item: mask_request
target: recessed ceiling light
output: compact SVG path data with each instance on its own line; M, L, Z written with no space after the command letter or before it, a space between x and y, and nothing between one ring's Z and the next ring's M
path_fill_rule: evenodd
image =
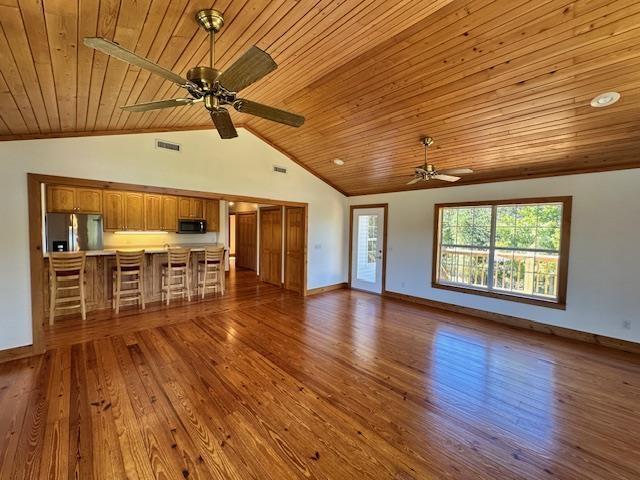
M335 159L334 158L333 163L336 165L340 166L344 165L345 162L341 159Z
M620 93L616 92L608 92L601 94L592 99L591 103L590 103L592 107L603 107L608 106L618 101L621 97Z
M234 202L232 200L230 203L229 201L229 206L234 206Z

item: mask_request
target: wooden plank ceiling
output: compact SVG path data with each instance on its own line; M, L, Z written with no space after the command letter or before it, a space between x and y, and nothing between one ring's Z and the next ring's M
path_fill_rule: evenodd
M207 36L192 19L197 10L214 6L224 12L225 25L217 38L217 67L223 69L253 43L271 54L279 65L278 70L242 92L242 96L303 114L308 122L298 130L234 112L233 118L296 159L301 164L348 195L440 186L438 181L406 188L405 184L423 156L419 138L427 133L437 140L429 158L438 168L471 167L476 171L458 184L640 166L640 3L636 0L264 0L187 0L0 0L0 140L82 134L185 129L211 125L204 108L188 107L139 114L120 111L120 105L184 95L175 85L83 46L84 36L104 36L182 75L192 66L207 62ZM598 109L588 106L592 96L612 90L622 93L622 100L613 106ZM337 157L345 161L344 167L332 164Z

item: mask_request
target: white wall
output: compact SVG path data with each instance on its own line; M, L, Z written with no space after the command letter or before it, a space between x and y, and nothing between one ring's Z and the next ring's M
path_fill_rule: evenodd
M345 197L245 130L240 129L238 138L221 141L213 130L2 142L0 148L0 275L0 349L30 344L32 340L30 302L27 194L27 173L38 173L250 196L309 203L308 262L308 289L346 281L346 247L347 202ZM155 137L182 144L182 153L159 150L154 147ZM274 164L287 167L288 173L284 175L271 172Z
M396 193L350 197L349 204L389 203L388 233L387 290L443 302L524 318L542 323L633 341L640 342L640 169L488 184L433 189ZM435 203L566 195L573 196L567 306L566 311L431 288L431 268ZM631 321L631 329L623 328L624 321Z

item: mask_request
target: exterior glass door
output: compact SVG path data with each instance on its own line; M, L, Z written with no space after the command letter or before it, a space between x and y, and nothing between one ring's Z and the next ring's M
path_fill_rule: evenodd
M374 208L354 208L352 222L352 250L351 287L375 293L382 293L384 241L384 207Z

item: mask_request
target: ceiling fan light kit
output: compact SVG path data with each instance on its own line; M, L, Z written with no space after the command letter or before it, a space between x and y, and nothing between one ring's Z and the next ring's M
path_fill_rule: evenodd
M449 182L455 182L461 179L458 175L473 173L473 169L465 168L448 169L446 170L438 171L433 164L428 163L428 148L434 143L434 139L428 135L420 139L420 143L424 146L424 164L415 168L413 178L407 182L407 185L413 185L422 181L429 181L433 179Z
M277 65L270 55L255 46L251 47L227 69L223 73L215 68L215 34L224 26L224 18L220 11L213 9L205 9L198 12L195 17L196 22L209 34L209 66L196 66L188 70L186 79L110 41L100 37L84 37L84 45L156 74L186 89L191 97L155 101L121 107L124 111L139 112L188 105L201 102L208 111L220 137L224 139L233 138L238 136L227 108L232 107L239 112L257 116L264 119L295 127L301 126L305 120L302 116L245 99L237 97L238 92L256 82L276 69Z

